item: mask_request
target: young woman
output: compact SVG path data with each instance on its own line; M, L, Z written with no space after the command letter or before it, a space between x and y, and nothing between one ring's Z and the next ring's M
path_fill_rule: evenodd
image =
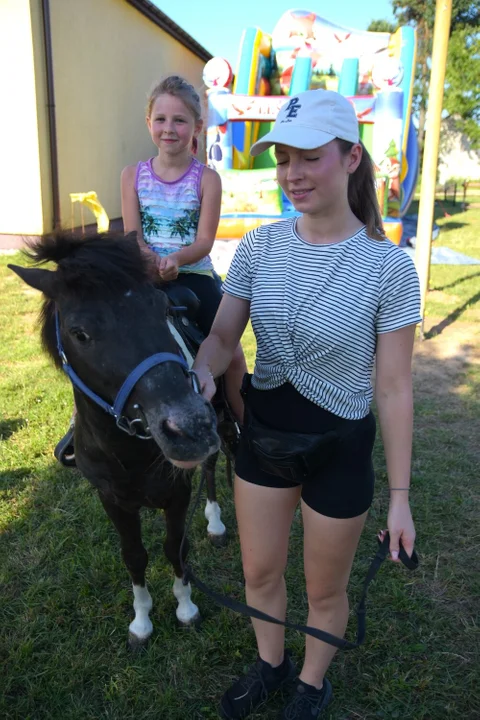
M214 379L227 368L250 317L257 342L255 370L251 382L246 383L246 419L236 463L235 498L248 604L284 620L287 602L284 574L291 524L297 503L301 503L304 531L304 565L309 607L308 624L342 637L348 618L347 584L357 546L372 499L374 484L372 453L376 429L370 406L373 395L371 372L376 357L376 398L388 469L391 497L388 519L391 558L397 561L400 540L410 556L413 550L415 534L408 498L412 435L412 407L411 357L416 323L420 321L418 280L411 258L385 238L377 202L372 161L359 139L357 118L351 103L335 92L319 90L299 94L283 105L272 131L251 148L254 156L274 145L278 182L301 216L264 226L246 234L237 250L223 288L225 293L212 328L197 357L196 368L206 398L214 394ZM244 718L296 674L291 660L284 650L284 628L253 620L259 656L249 672L234 683L223 696L220 707L225 718ZM336 649L307 636L304 662L291 700L279 717L288 720L318 718L332 697L332 688L325 675ZM263 432L284 432L286 453L295 441L294 433L312 434L324 441L321 452L309 457L309 472L286 471L265 461L256 444L259 423Z

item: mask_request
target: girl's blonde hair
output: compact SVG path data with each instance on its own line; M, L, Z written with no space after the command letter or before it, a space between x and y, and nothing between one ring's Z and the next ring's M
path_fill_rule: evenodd
M147 117L150 117L155 102L159 96L167 94L181 99L192 113L196 124L202 119L201 104L200 98L193 86L180 76L173 75L166 78L155 86L148 99L147 108Z
M365 224L368 236L378 240L386 239L377 195L373 162L363 143L360 143L362 147L362 158L356 171L349 176L348 187L348 201L351 209L355 216ZM336 138L342 155L347 155L353 147L353 143Z

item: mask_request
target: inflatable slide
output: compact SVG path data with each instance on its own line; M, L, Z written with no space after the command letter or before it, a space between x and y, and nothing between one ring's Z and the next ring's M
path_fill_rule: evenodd
M418 174L418 151L415 129L411 121L411 112L416 50L415 29L401 26L394 34L360 31L335 25L309 11L291 9L282 16L270 35L255 27L245 29L242 37L235 76L226 60L215 56L204 68L204 80L208 90L208 116L206 133L207 163L221 174L224 189L218 238L238 238L256 226L291 216L296 212L277 184L275 177L275 162L272 150L255 158L248 156L251 145L270 130L280 107L291 96L308 89L328 89L338 91L353 103L360 125L360 136L375 162L378 195L387 236L398 245L402 234L402 217L407 211L415 190Z

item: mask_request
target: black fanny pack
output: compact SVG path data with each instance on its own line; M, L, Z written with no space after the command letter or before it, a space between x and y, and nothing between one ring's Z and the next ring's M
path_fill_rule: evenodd
M326 466L338 445L340 438L336 431L329 431L325 433L305 433L281 431L270 427L262 423L251 410L248 400L248 392L251 385L251 375L245 374L243 382L241 392L245 405L244 425L242 435L259 462L264 471L297 483L307 480L317 474L319 470Z

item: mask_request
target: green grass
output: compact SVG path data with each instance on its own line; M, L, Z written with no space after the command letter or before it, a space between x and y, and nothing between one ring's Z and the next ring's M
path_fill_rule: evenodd
M180 630L175 623L172 573L162 553L163 519L160 513L144 512L144 539L150 555L148 579L154 602L154 634L145 653L133 655L126 648L127 628L132 616L132 598L128 576L119 556L117 538L89 484L75 472L64 469L52 460L52 448L66 427L71 410L71 389L42 353L35 325L40 298L5 268L8 261L23 262L21 257L0 258L0 661L0 717L10 720L148 720L216 719L218 699L229 682L255 655L254 637L247 620L219 608L197 592L193 593L204 620L198 631ZM478 603L480 588L478 576L478 464L480 364L479 313L480 267L432 266L431 292L427 308L427 340L418 347L415 365L416 401L412 504L417 526L421 567L414 575L389 563L383 568L369 595L367 642L360 650L337 655L329 671L336 695L327 715L328 720L480 718ZM219 498L231 540L224 550L209 546L202 514L199 510L192 526L192 560L199 576L220 590L243 599L242 573L231 492L224 481L223 466L219 470ZM376 444L377 493L352 573L350 592L353 606L375 546L375 531L385 526L388 496L382 445ZM437 243L480 258L480 210L460 211L448 220L438 208L444 229ZM287 581L290 617L298 622L305 618L306 600L302 578L302 533L299 516L294 523ZM297 659L302 657L303 637L288 631L288 643ZM278 698L252 718L274 718L282 700ZM251 364L255 345L249 328L244 346Z

